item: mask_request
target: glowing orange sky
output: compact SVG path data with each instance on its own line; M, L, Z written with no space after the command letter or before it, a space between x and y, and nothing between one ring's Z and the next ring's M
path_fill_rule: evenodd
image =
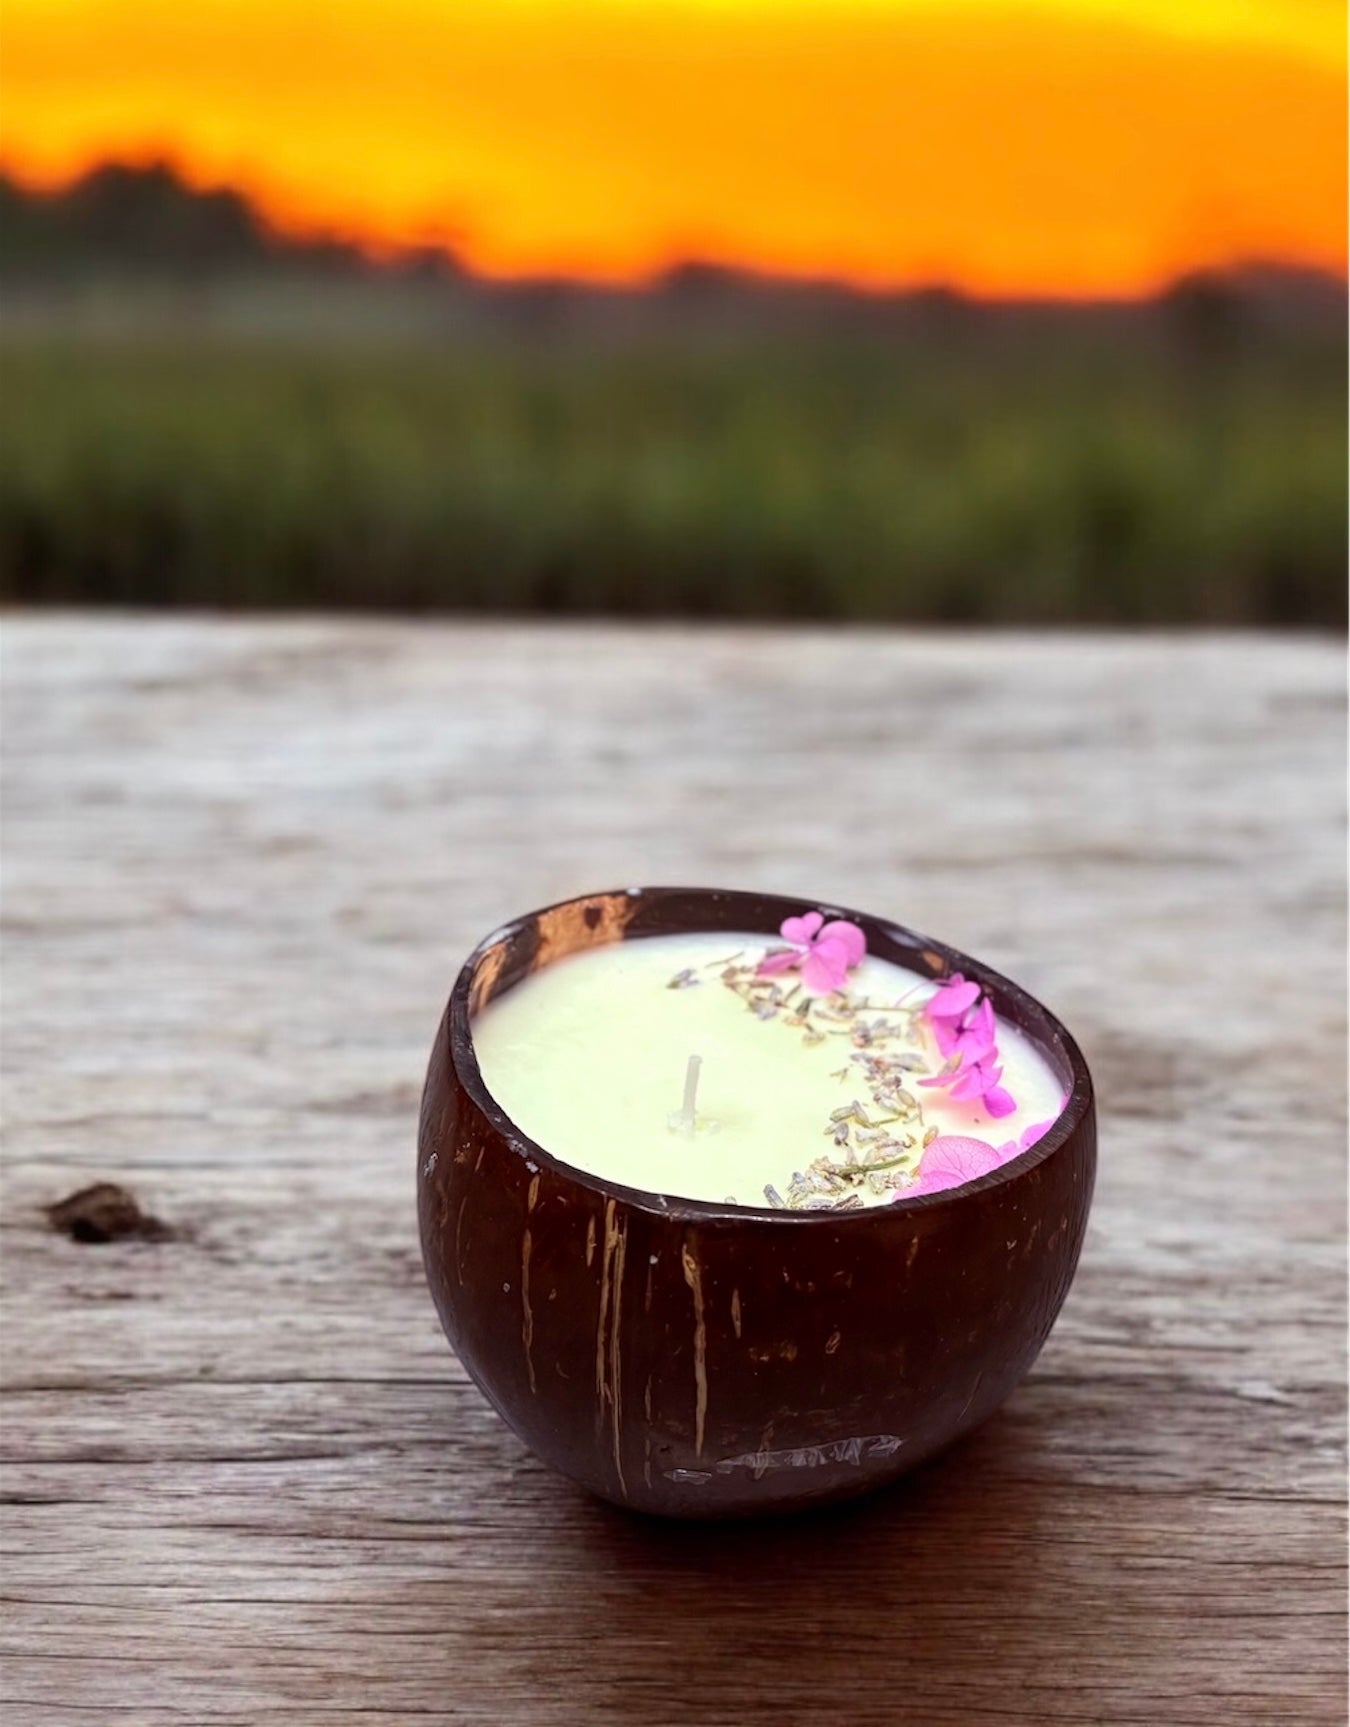
M377 245L451 237L479 268L494 273L553 272L631 278L687 255L881 284L944 280L983 292L1084 294L1145 291L1186 268L1259 256L1344 269L1346 245L1344 14L1337 0L929 0L273 0L6 0L0 19L0 160L24 178L51 185L99 158L171 153L198 182L225 180L246 188L287 228L333 227Z

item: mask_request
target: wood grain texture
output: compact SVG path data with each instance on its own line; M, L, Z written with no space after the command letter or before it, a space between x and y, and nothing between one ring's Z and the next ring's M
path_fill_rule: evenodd
M4 1720L28 1727L87 1722L669 1724L1331 1724L1345 1721L1342 662L1334 645L1279 640L660 632L352 623L96 620L8 618L4 626ZM1079 1035L1099 1086L1102 1164L1083 1264L1060 1322L1030 1379L980 1435L889 1493L811 1519L727 1528L646 1523L587 1500L535 1464L468 1384L441 1338L417 1258L412 1149L424 1058L459 959L509 915L576 891L664 879L749 886L872 908L979 954L1042 997ZM54 1229L45 1208L100 1179L121 1183L173 1236L83 1244Z

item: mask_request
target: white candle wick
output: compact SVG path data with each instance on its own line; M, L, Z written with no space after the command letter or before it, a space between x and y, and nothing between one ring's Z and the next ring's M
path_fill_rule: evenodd
M695 1114L697 1091L702 1063L702 1059L698 1054L689 1055L686 1071L682 1109L682 1113L692 1125Z
M696 1102L702 1059L698 1054L691 1054L688 1058L685 1077L682 1107L670 1117L670 1127L686 1135L693 1135L696 1125Z

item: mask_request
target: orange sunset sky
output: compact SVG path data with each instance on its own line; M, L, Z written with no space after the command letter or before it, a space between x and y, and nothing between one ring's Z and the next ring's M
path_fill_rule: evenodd
M282 227L337 230L376 247L446 240L488 274L563 273L633 280L684 256L888 286L944 280L980 293L1083 295L1147 292L1184 269L1260 257L1344 270L1346 246L1344 9L1335 0L707 0L5 0L0 17L0 162L28 182L57 185L97 159L171 155L197 183L229 182L250 191Z

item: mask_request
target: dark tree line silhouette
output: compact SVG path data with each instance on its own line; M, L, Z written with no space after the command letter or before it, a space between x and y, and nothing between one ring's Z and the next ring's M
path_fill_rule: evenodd
M541 323L587 304L600 315L637 300L683 321L695 322L739 307L761 314L866 328L901 321L940 333L954 331L992 309L945 285L887 295L857 293L837 283L787 281L693 259L672 267L647 289L632 293L545 279L504 285L478 281L447 248L415 248L378 260L341 238L299 238L276 231L243 192L231 188L195 189L168 161L145 164L104 163L58 191L33 191L0 172L0 283L9 288L54 287L95 279L197 283L233 277L285 276L335 280L422 281ZM1154 302L1178 336L1202 350L1256 324L1331 324L1345 317L1345 282L1317 271L1259 264L1183 277ZM1116 306L1075 308L1055 305L999 307L1003 322L1031 317L1137 317L1141 309Z

